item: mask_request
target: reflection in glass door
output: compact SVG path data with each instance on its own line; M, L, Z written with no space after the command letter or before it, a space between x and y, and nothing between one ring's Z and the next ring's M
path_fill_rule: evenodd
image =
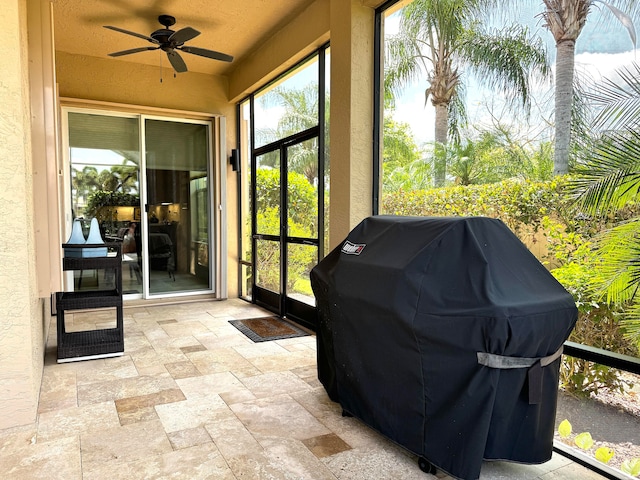
M254 301L281 315L311 327L315 325L315 301L309 279L310 270L317 264L319 257L318 163L317 128L313 128L302 133L256 150L252 169L255 173L253 196L255 203L253 221L253 253L255 278L252 292Z
M145 119L146 201L145 207L146 237L142 254L143 262L147 267L150 295L161 295L209 290L213 289L210 261L211 246L210 205L209 141L210 135L208 124Z
M199 121L170 120L111 112L97 112L80 109L65 109L70 180L71 219L82 221L85 237L92 219L97 218L103 240L114 243L121 243L123 255L123 291L128 299L209 292L214 290L212 251L213 226L211 165L212 145L211 122ZM108 272L78 272L74 288L80 290L102 287L111 277Z
M136 239L133 233L139 231L136 227L139 223L141 211L140 207L139 168L140 163L139 118L135 116L122 116L103 113L80 111L67 111L65 118L67 127L68 155L71 184L71 219L81 222L86 238L92 218L97 219L102 238L108 242L122 243L123 255L122 283L124 294L143 295L143 280L136 252ZM75 271L73 290L103 289L113 282L113 275L103 271Z

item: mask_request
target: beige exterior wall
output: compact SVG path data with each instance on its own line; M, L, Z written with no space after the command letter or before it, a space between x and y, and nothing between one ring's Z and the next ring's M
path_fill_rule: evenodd
M373 138L373 60L374 10L362 4L362 0L331 0L331 127L330 151L331 161L330 222L330 248L336 247L361 220L371 215L372 210Z
M105 58L73 55L56 51L56 70L60 96L75 98L179 110L185 110L229 116L233 114L233 106L227 101L227 82L225 77L218 77L192 72L180 73L174 78L172 68L162 68Z
M27 25L27 0L5 0L0 11L0 21L4 27L4 47L6 51L0 58L0 69L3 73L0 82L0 134L2 138L0 145L0 204L3 208L3 227L0 231L0 289L4 299L0 314L0 413L0 429L33 422L35 418L43 363L43 302L38 298L35 266L34 211L31 154L31 135Z
M265 81L271 80L291 67L329 40L330 16L330 0L317 0L306 9L236 67L230 77L229 99L236 102L263 85Z

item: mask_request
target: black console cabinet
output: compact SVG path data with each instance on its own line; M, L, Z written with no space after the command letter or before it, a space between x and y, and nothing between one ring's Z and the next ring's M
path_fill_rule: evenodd
M56 292L57 327L57 358L58 363L119 356L124 354L123 308L122 291L122 275L121 271L122 257L120 244L107 244L110 250L115 250L106 256L96 257L72 257L64 256L63 261L63 270L81 270L104 269L115 277L115 288L103 290L68 292ZM116 308L116 327L112 328L67 332L65 326L65 311L105 308ZM84 249L105 248L105 244L86 244L82 245L70 244L62 244L63 249Z

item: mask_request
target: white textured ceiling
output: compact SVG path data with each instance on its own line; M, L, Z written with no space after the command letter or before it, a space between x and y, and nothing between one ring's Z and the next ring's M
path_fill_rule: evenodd
M234 63L240 60L281 28L314 0L54 0L55 50L69 53L110 59L107 53L154 45L144 39L103 28L104 24L114 26L148 36L151 32L164 27L158 23L157 17L162 14L173 15L177 23L170 29L177 30L189 26L201 32L199 36L187 42L188 46L204 48L232 55L235 62L228 63L184 53L181 54L190 71L216 75L223 75L234 69ZM159 65L162 57L162 66L171 67L165 55L160 49L119 57L113 60L155 65Z

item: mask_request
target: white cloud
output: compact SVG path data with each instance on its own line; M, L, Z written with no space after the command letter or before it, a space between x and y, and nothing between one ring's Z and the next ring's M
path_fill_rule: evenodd
M576 55L575 60L576 70L580 70L585 71L591 74L594 80L598 81L603 77L611 78L615 76L615 70L629 65L637 60L637 50L632 50L625 52L612 54L604 53L583 53Z

